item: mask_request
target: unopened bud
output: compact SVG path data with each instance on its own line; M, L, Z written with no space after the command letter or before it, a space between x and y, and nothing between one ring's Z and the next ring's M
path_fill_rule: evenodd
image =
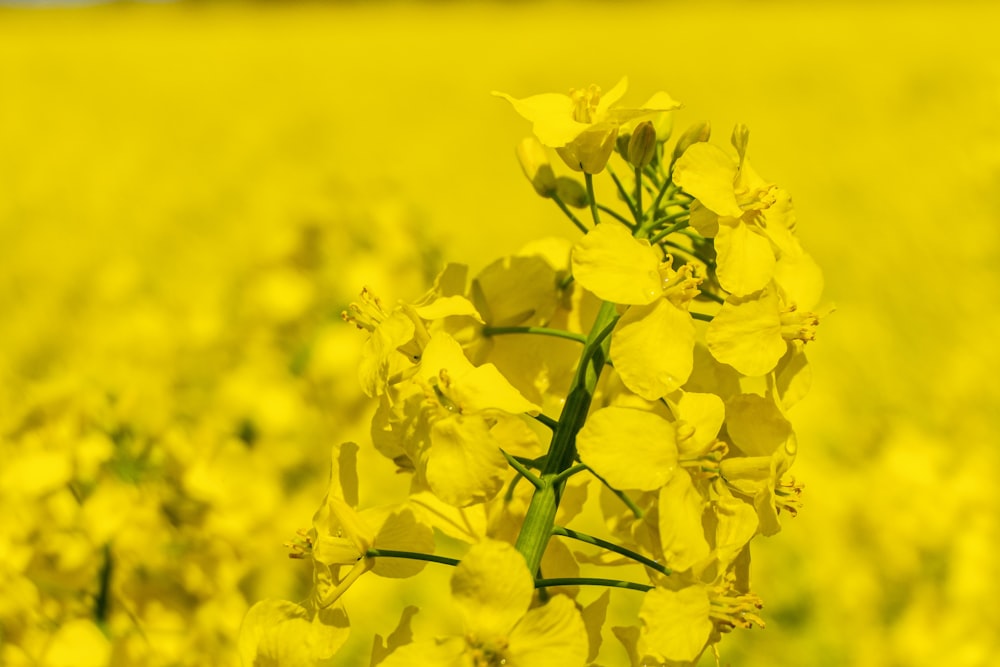
M527 137L520 142L516 150L517 157L524 173L538 194L543 197L550 198L557 190L556 179L544 147L535 137Z
M648 121L644 121L637 126L634 131L629 142L628 151L628 161L635 167L639 169L643 168L651 162L656 153L657 135L655 128L652 122Z
M749 129L745 124L739 123L734 128L731 138L731 142L739 155L741 161L744 159L749 139Z
M589 199L585 188L582 184L570 177L558 177L556 180L556 194L566 205L581 209L589 206Z
M628 161L629 158L628 153L628 149L631 137L631 133L625 133L620 131L616 141L616 145L615 150L624 160Z
M690 126L678 139L673 154L673 160L679 158L692 144L700 142L706 142L710 139L711 131L711 126L707 121Z

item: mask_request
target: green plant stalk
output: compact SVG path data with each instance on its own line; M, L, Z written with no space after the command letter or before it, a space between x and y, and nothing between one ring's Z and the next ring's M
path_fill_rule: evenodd
M596 385L605 364L610 343L610 332L619 317L614 303L605 302L599 311L590 332L565 403L552 438L542 473L539 478L540 484L534 492L515 546L524 557L531 573L536 573L554 526L555 517L565 483L565 478L560 478L561 473L573 466L576 452L575 439L587 416Z

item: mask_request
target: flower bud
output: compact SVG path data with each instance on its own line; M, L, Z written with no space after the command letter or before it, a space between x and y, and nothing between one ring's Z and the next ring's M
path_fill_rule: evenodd
M549 198L555 193L557 189L555 176L544 147L536 137L526 137L517 146L516 153L523 171L537 193L542 197Z
M556 194L566 205L581 209L589 206L589 199L585 188L582 184L570 177L558 177L556 180Z
M673 154L673 160L679 158L692 144L700 142L707 142L711 134L711 125L708 121L696 124L689 127L678 139Z
M656 153L657 137L656 129L651 121L644 121L637 126L630 139L628 149L628 161L635 167L639 169L643 168L651 162Z
M741 161L744 159L749 139L749 130L745 124L739 123L734 128L731 138L731 142L735 149L736 149Z

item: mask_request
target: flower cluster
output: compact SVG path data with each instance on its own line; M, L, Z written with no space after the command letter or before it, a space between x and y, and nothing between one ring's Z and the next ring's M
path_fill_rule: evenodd
M581 586L599 585L631 589L644 596L636 624L613 629L633 665L692 665L729 630L765 625L750 580L750 541L779 532L781 516L797 514L802 488L789 473L798 449L788 412L807 392L810 376L804 350L819 322L820 271L798 242L790 196L757 174L746 159L750 132L740 124L731 135L732 152L710 143L707 123L694 126L668 147L677 103L662 92L634 110L615 107L626 90L624 80L604 96L598 88L518 99L502 94L533 126L535 134L516 151L537 194L552 200L584 235L573 242L545 238L469 277L466 266L448 264L422 299L389 307L368 290L343 315L367 336L360 366L361 386L377 402L370 442L407 480L410 496L403 503L357 511L355 488L341 474L354 446L336 449L330 492L293 555L311 559L317 583L307 605L265 601L244 622L244 654L249 664L262 655L283 665L300 664L285 656L312 646L314 661L333 654L338 621L323 616L350 604L349 586L365 572L408 577L422 560L455 565L450 605L462 626L438 637L377 643L372 665L587 665L598 659L607 595L586 606L578 600ZM581 514L587 494L598 496L606 536L590 535L568 525ZM646 581L583 577L581 570L630 564L642 565ZM598 203L592 177L608 172L619 193L615 206ZM433 532L468 545L459 560L436 554ZM552 148L585 182L554 174L547 150ZM593 223L584 223L572 208L588 208ZM395 638L410 635L407 613Z

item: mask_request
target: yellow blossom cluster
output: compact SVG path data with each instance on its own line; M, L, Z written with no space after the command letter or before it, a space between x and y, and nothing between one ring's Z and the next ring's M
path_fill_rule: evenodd
M454 565L451 606L462 620L462 630L448 639L424 637L377 646L372 664L395 665L593 665L603 641L606 596L585 607L576 600L580 586L622 587L644 593L635 624L613 630L635 665L693 665L725 632L762 625L760 598L750 590L750 540L779 532L781 514L796 515L802 487L788 474L798 450L788 412L809 388L805 349L820 319L812 310L821 290L821 273L797 240L790 196L755 173L745 158L750 131L738 124L731 139L735 155L710 143L704 124L667 146L676 102L662 92L638 110L614 108L627 86L624 79L604 98L596 85L567 96L504 97L534 124L536 138L522 142L517 153L536 193L554 203L584 235L574 242L546 238L489 265L470 279L466 265L448 264L423 298L389 307L367 289L343 314L366 338L358 370L362 390L379 402L370 431L372 446L395 466L409 490L408 500L358 511L353 443L334 449L330 491L292 554L313 562L313 592L302 606L274 598L257 603L244 622L240 649L246 664L303 665L333 657L346 639L351 586L368 571L388 577L412 576L427 562ZM547 147L584 175L582 201L566 203L550 180ZM606 538L569 527L588 492L599 496ZM581 577L581 563L610 568L625 562L644 566L646 582ZM592 176L607 170L618 187L619 206L604 206L596 200ZM436 553L434 532L469 545L458 560ZM562 537L601 548L598 553L572 552ZM410 615L405 613L396 634L410 636ZM586 225L572 209L588 207L593 221Z

